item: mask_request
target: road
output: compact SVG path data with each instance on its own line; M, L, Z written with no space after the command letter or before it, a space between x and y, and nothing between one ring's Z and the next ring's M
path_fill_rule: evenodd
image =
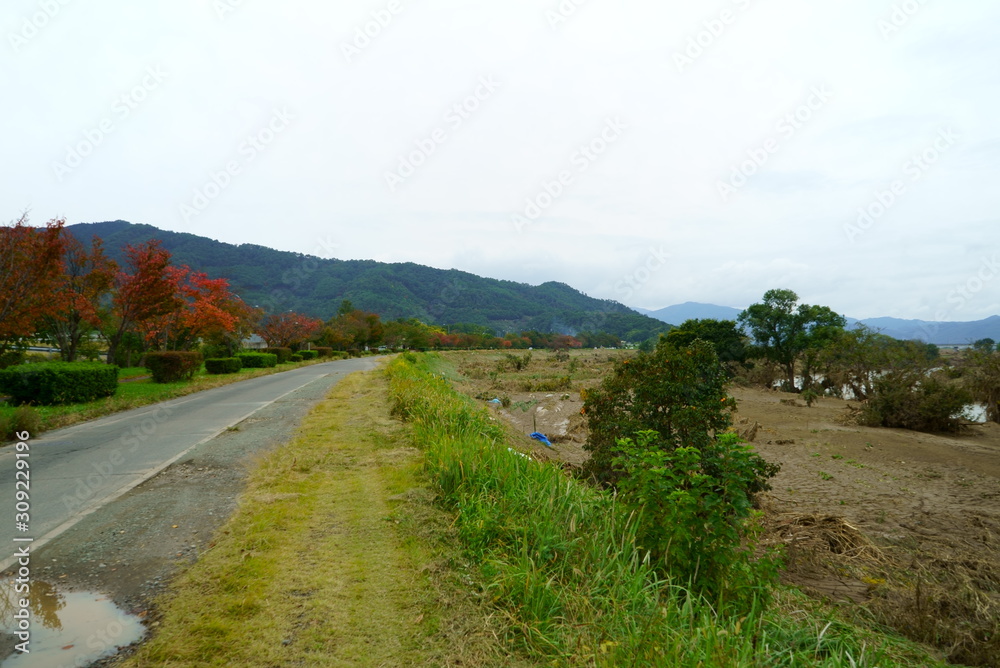
M33 552L73 526L83 518L113 501L166 468L197 446L210 440L286 395L328 376L339 377L355 371L371 369L378 363L369 357L320 364L240 382L110 416L48 433L28 440L30 481L30 507L27 531L19 531L15 524L15 482L17 455L13 446L0 450L0 572L11 566L18 547L30 544ZM32 539L30 543L15 540Z

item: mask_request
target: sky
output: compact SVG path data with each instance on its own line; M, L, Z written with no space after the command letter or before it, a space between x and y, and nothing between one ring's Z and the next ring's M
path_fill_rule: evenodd
M856 318L887 316L928 320L976 320L1000 313L1000 104L1000 5L993 0L842 0L814 4L788 0L726 0L682 3L647 0L508 0L486 3L433 0L320 1L313 0L167 0L154 1L6 0L0 7L0 88L5 129L0 166L0 223L29 211L33 225L64 216L68 223L125 220L235 243L250 243L325 257L411 262L533 284L560 280L592 296L650 309L690 301L745 307L773 288L791 288L804 300Z

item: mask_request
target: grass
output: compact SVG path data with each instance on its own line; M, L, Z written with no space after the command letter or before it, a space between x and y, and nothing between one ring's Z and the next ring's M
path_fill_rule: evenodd
M158 384L149 379L132 380L120 383L115 396L84 403L63 405L32 407L38 416L40 426L33 433L56 429L120 412L249 379L329 361L325 359L290 363L267 369L243 369L236 374L214 375L207 374L201 369L191 381ZM144 367L133 367L120 370L119 379L141 378L150 374ZM0 402L0 424L12 418L18 408L6 402ZM4 437L0 433L0 443Z
M416 444L425 451L425 468L444 506L455 515L454 525L471 561L479 563L489 598L508 622L506 641L523 653L550 665L649 666L941 666L917 645L845 622L790 590L778 590L774 607L754 606L749 612L711 606L685 592L683 583L659 580L635 542L634 527L611 496L566 476L554 466L536 463L509 450L506 430L487 413L453 391L440 374L440 358L406 354L389 365L394 411L411 423Z
M408 445L405 428L388 414L385 378L371 373L347 376L307 418L295 440L260 460L236 513L218 534L212 547L174 584L172 596L162 603L162 618L155 635L123 666L239 666L530 665L504 653L496 639L500 619L490 619L452 537L451 519L434 506L422 475L420 452Z

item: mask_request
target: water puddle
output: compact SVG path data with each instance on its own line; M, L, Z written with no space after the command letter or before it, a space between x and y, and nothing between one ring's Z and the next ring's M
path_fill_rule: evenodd
M27 599L28 608L22 609L19 603L26 595L16 590L17 584L13 581L0 582L0 629L3 653L13 652L0 662L1 668L82 668L142 638L145 631L138 617L124 613L105 595L88 592L61 592L50 584L40 581L32 581ZM23 638L16 635L24 625L25 617L29 620L30 637L27 654L17 651L17 644L23 642Z

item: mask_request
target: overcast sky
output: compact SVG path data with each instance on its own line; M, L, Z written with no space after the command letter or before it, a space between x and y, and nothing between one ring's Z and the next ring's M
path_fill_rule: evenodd
M658 2L651 0L509 0L481 3L435 0L324 1L316 0L100 0L6 0L0 7L0 83L5 117L0 192L4 222L30 209L33 224L63 216L71 223L122 219L235 243L251 243L328 257L407 261L525 282L563 281L590 295L650 309L693 300L744 307L778 286L849 316L973 320L1000 313L1000 185L1000 5L994 0L943 2L889 0Z

